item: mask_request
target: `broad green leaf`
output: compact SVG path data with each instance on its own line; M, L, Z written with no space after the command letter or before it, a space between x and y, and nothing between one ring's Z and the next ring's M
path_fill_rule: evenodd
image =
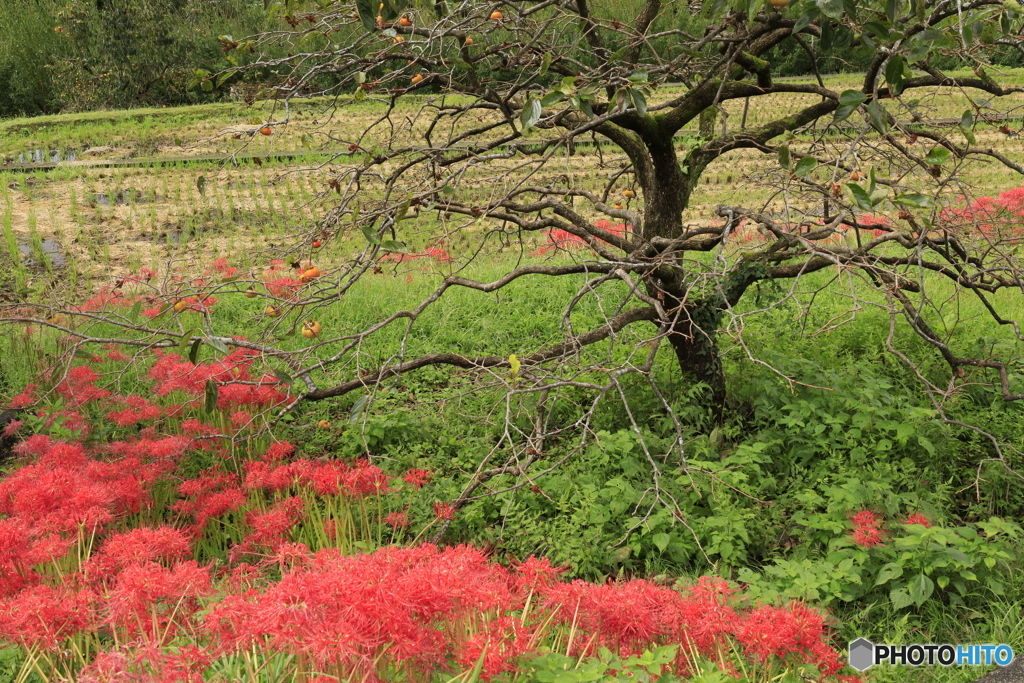
M134 303L128 314L129 321L134 324L138 319L141 312L143 302L141 300Z
M357 421L369 402L369 394L365 394L354 403L350 411L349 421L353 423Z
M225 343L217 339L211 338L204 338L203 341L212 348L223 354L229 353L229 349Z
M782 143L778 148L778 158L780 165L783 169L789 170L791 166L791 156L789 147L787 143Z
M547 72L552 62L552 56L550 52L545 53L538 73L538 77L544 76Z
M380 243L382 250L394 252L407 253L408 249L404 243L398 241L386 240Z
M518 375L521 367L521 363L515 354L511 354L509 357L510 371L510 375L514 380Z
M893 55L886 64L885 73L885 77L891 88L894 95L898 95L902 92L904 79L904 61L902 55Z
M206 192L207 179L203 176L199 176L196 181L196 187L200 194L205 196Z
M549 107L559 102L565 98L565 94L558 89L547 94L540 100L542 107Z
M643 116L646 114L647 108L647 103L643 94L638 90L630 88L629 93L632 100L633 104L637 111L638 115Z
M925 158L926 163L934 165L942 165L950 156L950 151L942 146L935 146L928 154Z
M188 330L182 335L178 344L177 352L179 356L184 355L187 349L192 342L192 336L194 332L198 331L196 327Z
M367 31L372 32L376 31L376 0L356 0L356 9L360 19Z
M380 244L381 241L379 235L366 226L361 226L361 230L368 243L375 245Z
M909 595L913 602L919 606L923 604L934 592L934 583L931 578L922 573L908 583L908 587Z
M657 533L652 536L652 540L655 545L660 551L664 552L668 546L670 542L670 538L669 534L665 533Z
M204 408L207 413L212 413L216 408L218 397L218 386L211 380L207 380L205 387L205 403Z
M531 97L524 107L521 113L520 118L524 131L531 129L539 120L542 114L543 108L539 99Z
M860 209L867 211L871 211L873 208L870 197L865 189L858 185L853 183L845 185L852 196L855 202Z
M858 105L866 101L867 97L863 92L851 89L845 91L840 94L839 101L840 105Z
M396 224L404 218L408 212L411 205L411 200L407 199L396 207L394 218L394 222Z
M836 109L833 120L833 124L840 123L849 117L856 109L858 105L841 105Z
M803 13L797 20L792 30L793 34L798 33L810 24L817 16L818 12L812 9Z
M838 21L842 19L844 7L843 0L817 0L816 4L819 10L826 16L834 20Z
M906 590L902 588L890 590L890 600L894 608L898 610L903 609L909 606L914 602Z
M819 164L813 157L805 156L799 160L795 167L794 172L796 176L801 177L805 176L813 170Z
M917 193L908 192L898 195L892 200L894 204L918 208L927 208L934 205L930 197ZM929 450L934 451L934 448L929 441L926 447L923 442L921 446ZM918 437L918 441L922 442L922 437Z
M647 70L637 70L631 74L628 78L629 82L640 85L649 83L649 78Z
M876 586L881 585L893 579L901 577L903 573L903 567L896 563L888 563L882 567L876 579L875 584Z
M198 353L202 343L202 339L196 339L191 345L191 347L188 353L188 359L194 366L197 362L198 358Z
M290 384L293 382L293 378L286 372L272 367L271 371L272 373L278 381L284 384Z
M973 130L973 113L969 110L965 110L962 115L960 123L961 132L963 133L968 142L972 145L976 144L976 139Z
M867 109L870 122L875 129L881 133L887 132L888 126L887 114L876 98L869 103Z

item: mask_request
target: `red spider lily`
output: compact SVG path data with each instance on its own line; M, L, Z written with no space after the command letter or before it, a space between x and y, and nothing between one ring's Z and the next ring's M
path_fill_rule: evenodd
M305 654L319 666L340 664L373 679L375 654L384 646L395 663L421 670L435 669L453 652L442 630L444 623L511 604L504 569L487 561L481 552L465 546L440 550L429 545L412 548L384 548L371 554L346 557L331 551L321 551L302 567L284 573L281 580L262 594L250 593L226 598L213 608L207 618L207 627L215 636L222 653L236 652L258 642L274 650Z
M253 416L249 411L239 410L231 414L230 420L234 426L241 428L247 425L253 420Z
M163 411L156 405L139 396L131 395L126 397L118 397L117 402L128 407L122 410L107 412L107 419L119 426L128 427L143 422L154 420L160 418Z
M91 401L108 397L111 392L99 388L94 385L99 376L93 369L87 366L76 366L69 371L67 377L57 384L56 389L65 399L66 405L70 407L82 406Z
M304 510L304 503L302 499L294 496L281 501L264 512L253 510L246 514L246 523L254 530L232 549L229 556L233 562L247 554L253 554L259 551L265 551L275 555L280 548L289 542L292 529L303 516Z
M903 523L907 525L920 524L927 528L933 526L932 522L924 515L920 513L915 513L907 516Z
M435 518L445 520L453 520L456 514L456 510L453 505L447 502L435 502L433 506Z
M587 243L583 238L562 229L551 229L544 231L548 243L535 250L532 255L539 256L557 249L572 249L585 247ZM594 227L601 229L618 236L624 236L626 227L623 223L612 225L608 220L601 220L594 223Z
M393 252L383 255L379 260L383 262L391 262L400 263L416 259L429 258L441 262L450 262L453 260L448 251L442 245L430 245L420 252L405 253Z
M213 662L207 649L187 644L170 651L148 644L137 649L126 651L102 652L97 655L96 659L82 670L77 679L80 683L204 683L203 672Z
M521 620L506 615L491 622L483 630L472 636L462 646L457 660L469 669L475 666L483 655L483 660L480 675L481 680L489 681L495 676L514 670L520 657L531 651L531 638L534 630L524 626Z
M263 407L280 403L287 400L287 395L276 389L280 382L268 374L255 381L249 375L248 368L254 358L254 352L246 349L237 349L217 362L194 365L174 354L158 354L158 359L149 372L149 377L158 382L155 388L157 396L163 396L178 390L190 396L198 396L204 393L207 381L215 382L219 386L217 407L224 409L251 406Z
M52 651L60 649L65 639L80 631L94 628L92 607L96 596L88 589L55 588L47 585L39 585L23 590L14 596L0 600L0 638L29 647L41 648Z
M524 562L514 564L517 590L522 593L544 589L554 584L560 575L565 572L567 568L552 566L548 558L529 557Z
M422 469L410 468L403 477L403 480L417 490L424 485L428 484L433 475L429 471Z
M148 562L127 566L118 574L111 590L106 594L104 604L107 611L106 621L130 640L139 638L156 643L163 643L174 637L181 628L191 632L190 618L200 607L199 599L211 592L210 573L192 560L178 563L169 568L154 562Z
M294 453L295 449L294 445L285 441L280 441L272 444L267 448L263 455L263 459L269 462L281 461L289 457Z
M110 535L103 543L99 550L92 555L87 564L87 572L102 579L115 575L126 566L162 561L169 564L183 561L192 555L190 539L182 531L168 527L147 528L141 527L129 531Z
M406 528L410 525L410 520L407 511L398 511L390 513L386 516L385 521L388 525L396 529Z
M11 408L22 408L35 402L36 399L34 393L37 388L37 384L28 384L22 392L22 393L14 397L9 403Z
M762 663L775 659L782 661L791 659L816 664L823 675L832 675L843 667L836 652L826 645L826 624L822 616L801 603L792 603L786 608L771 606L759 606L744 616L736 634L737 640Z
M18 420L11 420L4 428L2 435L5 438L9 438L15 436L20 429L24 425L24 421Z
M266 462L252 461L246 464L245 487L250 490L262 490L277 492L287 489L308 486L322 496L343 494L353 498L383 494L388 490L389 479L381 469L365 460L359 460L353 465L337 462L316 463L303 459L275 467Z
M304 285L300 279L286 276L280 277L272 277L268 274L264 281L267 290L271 295L280 299L291 300Z
M864 510L851 516L851 522L854 528L853 536L855 543L863 547L872 547L883 543L881 527L882 522L872 511Z
M81 524L88 532L97 529L112 521L119 514L139 511L146 493L135 473L118 465L90 460L80 446L46 440L46 448L36 462L16 470L0 482L0 513L24 519L39 533L53 531L78 531ZM33 445L42 445L43 441L36 441Z

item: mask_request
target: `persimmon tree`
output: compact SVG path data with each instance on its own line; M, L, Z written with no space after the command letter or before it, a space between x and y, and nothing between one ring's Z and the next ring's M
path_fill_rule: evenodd
M1023 9L1015 3L990 0L799 1L780 9L756 0L692 4L651 0L622 10L584 0L395 2L286 1L273 5L281 30L242 40L224 37L225 50L248 62L229 74L196 73L196 83L218 84L239 71L280 73L277 114L246 133L288 126L291 97L314 94L330 98L307 141L343 151L323 168L327 215L302 240L354 245L342 261L320 265L325 273L303 289L269 292L274 315L263 339L239 340L212 327L194 331L117 316L99 316L124 328L120 338L88 332L97 314L80 314L76 327L24 316L72 336L75 347L114 340L148 348L244 347L287 364L294 405L366 391L431 365L488 373L513 396L535 395L542 406L563 389L587 395L575 422L553 425L538 407L534 422L505 432L515 457L476 474L459 503L490 477L512 474L527 482L547 439L575 433L585 443L594 406L608 397L623 397L623 376L637 375L674 421L675 413L652 369L666 354L702 393L714 424L729 414L721 344L745 355L743 328L758 309L747 296L760 283L782 286L778 300L813 302L813 291L844 291L852 311L875 305L890 313L887 347L920 379L938 409L966 383L992 385L1006 402L1024 398L1014 374L1021 279L1018 233L995 205L974 203L969 170L978 164L995 164L1016 175L1024 167L991 144L1021 88L1004 85L990 59L999 51L1024 50L1018 37ZM562 311L564 339L541 344L528 331L509 349L477 357L452 348L410 357L405 343L426 311L460 289L492 294L523 278L540 282L567 275L585 280ZM398 268L430 245L452 255L434 290L414 308L385 311L362 329L323 333L315 343L298 349L280 344L274 333L301 329L303 319L349 295L357 282L384 267ZM763 170L746 179L768 199L719 206L700 220L687 218L692 197L709 169L728 168L739 152L762 153ZM817 73L800 81L777 79L774 61L782 50L803 50L811 57L845 47L869 61L856 87L838 91ZM976 300L1008 334L1009 351L980 354L958 345L943 302L960 296ZM904 328L929 345L946 370L922 369L895 341ZM495 279L475 279L466 268L499 247L511 265ZM369 359L361 351L367 340L394 326L403 329L390 357ZM603 293L603 320L579 330L576 308ZM374 111L369 124L355 136L337 132L348 111ZM246 280L206 283L188 294L200 297L248 288ZM184 294L154 280L145 286L167 307ZM953 96L965 103L952 119L935 111ZM597 165L597 182L576 173L583 163ZM583 245L576 250L533 251L535 246ZM599 357L583 351L626 344ZM286 57L261 57L283 45ZM637 432L645 416L629 414Z
M969 237L973 216L949 210L966 204L963 167L981 159L1024 173L1024 167L976 139L980 121L1001 121L999 99L1022 89L1002 86L988 61L996 48L1017 49L1021 8L1012 2L799 2L783 11L761 2L704 2L702 20L679 21L691 6L658 0L618 11L582 0L521 3L436 2L432 7L366 0L352 4L283 2L275 8L295 30L258 37L240 49L292 39L292 56L256 64L289 71L291 80L281 93L319 91L354 104L371 97L390 107L361 139L349 140L354 161L331 182L340 195L326 222L335 235L357 228L366 232L371 247L350 266L356 275L387 247L389 233L401 244L407 221L439 216L438 236L469 229L457 217L516 236L558 229L589 245L591 257L569 267L525 263L490 285L449 278L442 285L494 291L516 278L582 273L629 282L633 303L592 331L569 336L565 345L529 353L520 361L530 366L565 356L567 349L606 338L628 325L655 323L685 374L709 386L709 402L721 418L726 394L716 336L753 283L795 279L826 268L851 269L886 296L914 330L936 347L955 377L969 367L988 367L1007 400L1014 399L1002 361L967 357L948 346L921 316L927 296L925 279L940 277L982 299L1000 289L1021 285L1015 253ZM683 215L705 171L745 148L778 158L772 181L787 198L787 211L771 215L759 206L719 206L717 224L684 225ZM817 77L799 84L774 78L772 57L780 46L815 53L846 45L872 56L859 88L836 92ZM600 187L590 187L565 169L575 150L588 137L625 155L624 164ZM756 108L770 99L774 119L748 129L731 120L715 126L714 114L736 99ZM954 125L929 125L929 93L962 92L968 105ZM502 359L451 358L442 353L381 368L377 378L439 362L471 367L508 364ZM744 220L759 224L764 243L751 249L731 250L730 238ZM408 123L390 118L404 96L433 94ZM329 398L365 386L364 378L308 391L307 399ZM954 61L975 75L950 77L935 65ZM641 198L640 208L626 208L614 201L624 190ZM597 226L601 219L627 226L622 234ZM703 26L697 35L672 24ZM483 184L500 176L504 181L481 192ZM699 135L686 134L702 116Z

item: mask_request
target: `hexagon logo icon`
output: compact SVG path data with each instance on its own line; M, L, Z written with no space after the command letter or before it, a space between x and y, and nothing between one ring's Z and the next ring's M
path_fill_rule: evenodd
M858 638L857 640L850 642L848 647L849 659L849 665L861 673L874 665L874 644L864 638Z

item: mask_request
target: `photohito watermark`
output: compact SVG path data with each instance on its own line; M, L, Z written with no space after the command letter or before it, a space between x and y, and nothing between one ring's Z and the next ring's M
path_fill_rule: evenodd
M1007 666L1014 660L1013 648L1005 644L994 645L990 644L957 645L945 644L912 644L906 645L874 644L863 637L849 643L848 649L850 666L860 672L879 664L914 666L935 666L993 665Z

